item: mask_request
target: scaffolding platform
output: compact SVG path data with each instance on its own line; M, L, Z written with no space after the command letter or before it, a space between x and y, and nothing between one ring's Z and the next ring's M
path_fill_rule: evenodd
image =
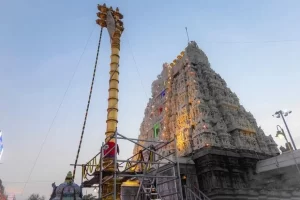
M93 173L93 177L89 180L84 181L82 184L83 187L86 188L91 188L96 187L93 185L97 185L99 184L100 176L100 171L96 171ZM140 172L122 172L124 173L117 172L117 176L118 176L122 177L119 180L119 181L124 182L132 178L129 176L131 176L135 177L135 175L141 175L144 173ZM103 177L107 177L115 175L114 174L114 173L110 171L102 171Z
M102 145L100 152L87 163L82 165L82 187L87 188L97 188L99 193L99 199L105 199L109 196L111 196L113 200L119 199L121 195L125 195L124 190L133 189L124 183L132 182L136 183L131 199L122 197L124 199L130 199L139 200L150 199L183 200L179 166L176 145L176 139L174 139L167 141L133 139L116 132L107 142L114 140L115 145L116 146L104 154L105 144ZM118 140L125 140L134 144L140 147L139 152L127 159L124 160L118 159L117 152L113 158L108 158L108 160L113 161L107 164L107 154L108 154L118 148ZM171 145L176 148L168 152L168 155L161 155L161 149L168 145ZM166 189L165 185L171 183L175 186L171 189ZM112 191L108 192L108 191L105 185L109 183Z

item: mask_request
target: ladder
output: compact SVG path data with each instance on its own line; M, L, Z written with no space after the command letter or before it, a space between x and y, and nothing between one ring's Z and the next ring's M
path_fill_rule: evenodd
M142 166L141 172L141 176L138 177L140 184L135 200L137 200L141 197L146 200L183 200L182 190L181 183L180 174L180 170L178 160L176 144L176 139L174 139L160 144L155 146L151 145L146 148L150 154L148 159L141 161ZM170 145L173 143L174 149L168 151L168 155L162 155L158 150L165 146Z
M140 185L141 183L141 187L147 200L161 200L161 198L156 188L154 183L155 179L153 178L145 178L147 177L143 178L143 180L141 180Z

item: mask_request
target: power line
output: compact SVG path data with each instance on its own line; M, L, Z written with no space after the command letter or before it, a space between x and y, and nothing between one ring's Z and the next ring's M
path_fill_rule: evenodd
M130 44L129 39L126 35L125 33L124 35L125 37L129 46L129 48L131 52L133 60L134 61L137 72L140 79L141 84L145 94L146 98L146 100L148 100L148 96L143 83L140 73L139 68L136 61L133 51Z
M269 41L201 41L201 43L207 43L224 44L251 44L268 43L281 43L296 42L300 42L300 40L271 40Z
M65 92L62 99L61 103L60 103L58 108L47 132L37 156L34 162L34 164L30 171L27 181L26 181L21 193L22 196L23 194L25 189L30 179L36 165L41 153L45 143L52 128L56 118L57 118L58 114L63 103L65 99L67 93L71 85L77 71L83 55L84 55L86 49L92 35L94 31L96 26L94 26L93 30L92 30L86 43L83 51L80 57L75 69L69 82Z

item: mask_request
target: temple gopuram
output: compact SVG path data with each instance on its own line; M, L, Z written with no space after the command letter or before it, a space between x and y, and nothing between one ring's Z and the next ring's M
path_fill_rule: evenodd
M280 153L271 135L267 136L257 123L253 115L242 106L237 95L228 88L224 79L212 69L207 57L193 40L177 57L171 64L163 64L163 70L152 84L152 96L145 110L145 115L140 128L139 143L147 146L143 140L166 141L175 138L179 157L181 180L182 185L203 193L210 199L230 200L263 199L300 199L299 182L295 185L285 186L280 178L272 182L268 179L264 179L262 175L257 174L256 166L259 161L277 157ZM176 148L175 145L169 145L159 150L161 155L166 155ZM136 154L142 149L136 144L132 153ZM174 186L170 183L163 186L166 191Z

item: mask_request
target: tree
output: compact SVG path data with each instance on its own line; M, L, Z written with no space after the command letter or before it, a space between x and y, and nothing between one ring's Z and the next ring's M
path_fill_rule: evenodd
M28 198L28 200L45 200L45 197L43 196L38 195L40 194L31 194Z
M5 189L2 183L2 180L0 178L0 193L3 194L4 194L5 190Z
M5 189L3 185L1 178L0 181L0 200L6 200L7 198L6 194L5 193Z
M98 198L94 196L91 194L86 194L88 195L84 195L82 199L85 200L95 200Z

